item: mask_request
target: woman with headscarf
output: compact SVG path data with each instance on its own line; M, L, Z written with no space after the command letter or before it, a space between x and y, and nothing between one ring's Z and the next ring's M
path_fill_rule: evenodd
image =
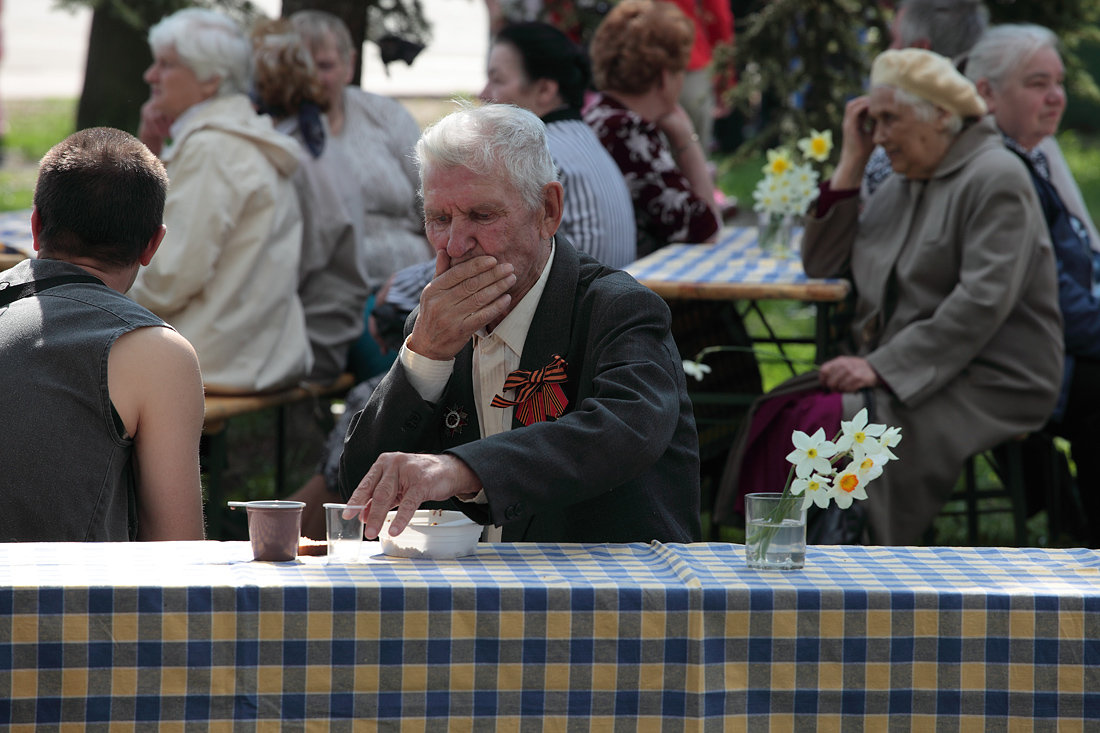
M870 95L851 100L845 112L840 160L807 223L802 249L804 268L811 277L849 277L856 291L853 319L843 355L824 363L819 370L781 385L756 411L751 433L737 448L723 487L721 513L730 516L734 497L730 483L740 480L739 492L780 490L786 478L792 428L811 433L821 426L830 437L862 408L868 406L872 422L900 428L904 440L893 450L901 460L887 469L868 492L869 541L876 544L917 544L934 519L968 457L1042 426L1053 409L1062 377L1062 339L1053 253L1035 193L1022 162L1008 152L976 89L946 58L924 50L910 49L882 53L873 63ZM862 172L876 143L884 148L895 172L860 211L858 195Z

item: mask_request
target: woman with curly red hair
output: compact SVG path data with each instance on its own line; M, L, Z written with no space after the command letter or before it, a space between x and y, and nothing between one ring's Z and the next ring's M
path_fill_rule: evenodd
M609 13L594 34L590 50L595 82L601 92L585 112L585 119L622 170L632 195L638 232L638 256L643 256L670 242L702 242L715 240L721 222L715 207L713 182L702 147L691 120L678 101L693 43L694 29L692 21L673 4L651 0L624 0Z

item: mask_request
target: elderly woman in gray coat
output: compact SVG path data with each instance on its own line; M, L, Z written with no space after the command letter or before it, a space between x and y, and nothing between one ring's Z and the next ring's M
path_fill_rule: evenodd
M845 354L824 363L819 371L776 390L791 407L766 428L781 431L789 447L791 426L811 432L822 426L830 436L862 407L869 406L873 422L900 427L904 438L894 451L899 457L867 491L868 541L879 544L918 544L952 488L967 457L1044 425L1054 406L1062 376L1062 337L1054 258L1040 207L1022 161L1008 152L977 91L946 59L925 50L909 49L882 53L873 64L870 95L850 101L845 112L841 157L831 180L824 184L815 215L808 218L802 249L804 267L810 277L850 277L857 295ZM885 148L895 172L860 212L858 192L864 167L876 143ZM765 474L750 465L762 451L742 444L741 491L778 490L777 486L744 485ZM799 423L793 415L812 416L816 424Z

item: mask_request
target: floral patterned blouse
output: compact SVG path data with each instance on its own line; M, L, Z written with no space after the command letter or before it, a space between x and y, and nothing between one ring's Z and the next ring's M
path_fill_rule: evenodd
M633 200L638 239L637 256L641 257L667 244L675 242L701 243L719 229L720 223L708 203L694 194L688 181L678 168L664 138L653 123L647 121L612 98L602 94L596 96L584 114L585 122L591 127L622 171Z

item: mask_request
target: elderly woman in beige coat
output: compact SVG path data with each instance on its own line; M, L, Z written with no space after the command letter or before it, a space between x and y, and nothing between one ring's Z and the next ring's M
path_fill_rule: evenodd
M831 437L841 419L850 419L866 405L874 422L902 428L903 441L893 450L899 457L867 491L868 541L878 544L918 544L952 488L967 457L1043 425L1053 409L1061 381L1063 351L1054 259L1042 213L1023 163L1007 150L976 89L944 58L925 50L907 49L882 53L873 64L870 95L852 100L845 111L841 157L832 179L824 184L815 214L808 219L802 249L804 267L810 277L850 277L857 295L845 354L824 363L819 371L778 389L801 415L814 415L817 425L800 424L807 433L823 426ZM862 172L875 144L884 146L895 172L860 212L858 192ZM745 483L762 474L748 465L760 451L741 445L746 461L735 468ZM789 447L791 421L771 422ZM779 486L740 486L740 491L778 490Z

